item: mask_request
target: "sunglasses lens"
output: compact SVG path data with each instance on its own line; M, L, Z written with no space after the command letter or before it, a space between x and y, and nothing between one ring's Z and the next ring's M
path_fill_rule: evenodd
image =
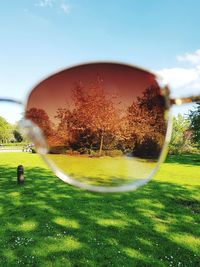
M148 72L130 66L111 63L96 63L77 66L58 73L41 82L31 93L28 100L26 110L26 118L30 119L41 128L49 146L49 151L46 157L50 160L63 172L74 181L85 185L89 188L102 188L125 187L137 187L147 181L155 169L165 140L167 125L165 118L166 105L164 97L154 75Z

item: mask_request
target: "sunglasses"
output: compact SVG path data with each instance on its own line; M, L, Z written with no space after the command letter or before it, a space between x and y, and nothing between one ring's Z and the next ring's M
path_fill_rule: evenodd
M117 192L134 190L145 184L151 179L166 156L172 129L172 123L170 112L172 106L199 101L200 96L175 99L171 99L169 87L163 84L161 78L151 72L137 67L124 64L103 62L74 66L54 74L43 80L35 86L29 95L25 105L24 117L19 124L26 133L38 152L57 176L66 183L85 189L98 192ZM21 101L0 98L0 101L10 102L22 105Z

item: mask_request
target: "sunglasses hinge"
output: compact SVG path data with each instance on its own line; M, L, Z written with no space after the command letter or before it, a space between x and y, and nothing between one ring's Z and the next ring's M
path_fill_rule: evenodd
M192 97L188 97L178 98L170 99L171 105L181 105L189 103L192 103L200 101L200 96L190 96Z

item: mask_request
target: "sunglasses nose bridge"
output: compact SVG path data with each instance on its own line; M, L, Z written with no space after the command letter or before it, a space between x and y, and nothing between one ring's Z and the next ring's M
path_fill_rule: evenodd
M34 123L30 120L26 119L24 119L20 121L19 124L20 129L26 134L29 139L35 146L38 152L38 153L42 154L46 154L48 151L48 146L46 142L45 138L41 129Z

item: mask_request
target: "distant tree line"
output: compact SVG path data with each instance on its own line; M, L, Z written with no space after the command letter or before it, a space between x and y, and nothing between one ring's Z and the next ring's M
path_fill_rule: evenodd
M189 115L184 116L180 114L178 114L178 116L173 118L173 128L171 141L169 147L169 153L171 154L192 153L196 152L199 153L200 151L200 103L197 103L196 107L192 110L189 111Z
M45 110L37 108L31 108L26 112L26 116L36 123L43 131L48 141L51 153L65 153L70 151L74 153L94 155L98 156L105 155L116 155L123 154L147 158L158 158L163 145L166 133L166 126L163 98L158 87L152 86L146 89L141 96L137 96L128 107L124 108L119 98L115 95L106 94L103 87L101 79L98 79L88 87L86 89L81 82L77 83L72 92L73 96L71 106L58 108L54 120L51 120ZM173 154L191 152L197 151L199 147L199 132L200 104L198 104L197 109L190 111L189 115L186 119L181 115L173 119L173 129L171 142L169 146L169 153Z
M23 136L22 135L17 128L17 125L13 125L7 122L4 118L0 116L0 142L1 144L10 143L20 142L25 141L25 137Z
M101 79L98 79L87 88L80 82L77 83L72 90L72 96L71 103L63 107L58 108L52 119L48 115L48 111L36 107L32 107L26 111L26 118L29 118L41 128L48 142L51 153L62 153L83 154L97 156L108 155L115 156L123 154L133 156L153 159L158 157L163 146L165 138L167 125L165 119L165 105L163 97L160 94L160 89L156 86L151 86L145 89L143 94L134 98L129 104L125 103L116 95L106 94ZM180 114L173 118L173 128L171 141L169 145L169 154L200 152L200 104L199 102L194 110L190 110L189 115L184 117ZM15 126L10 125L0 116L0 142L21 142L24 138L18 131Z

